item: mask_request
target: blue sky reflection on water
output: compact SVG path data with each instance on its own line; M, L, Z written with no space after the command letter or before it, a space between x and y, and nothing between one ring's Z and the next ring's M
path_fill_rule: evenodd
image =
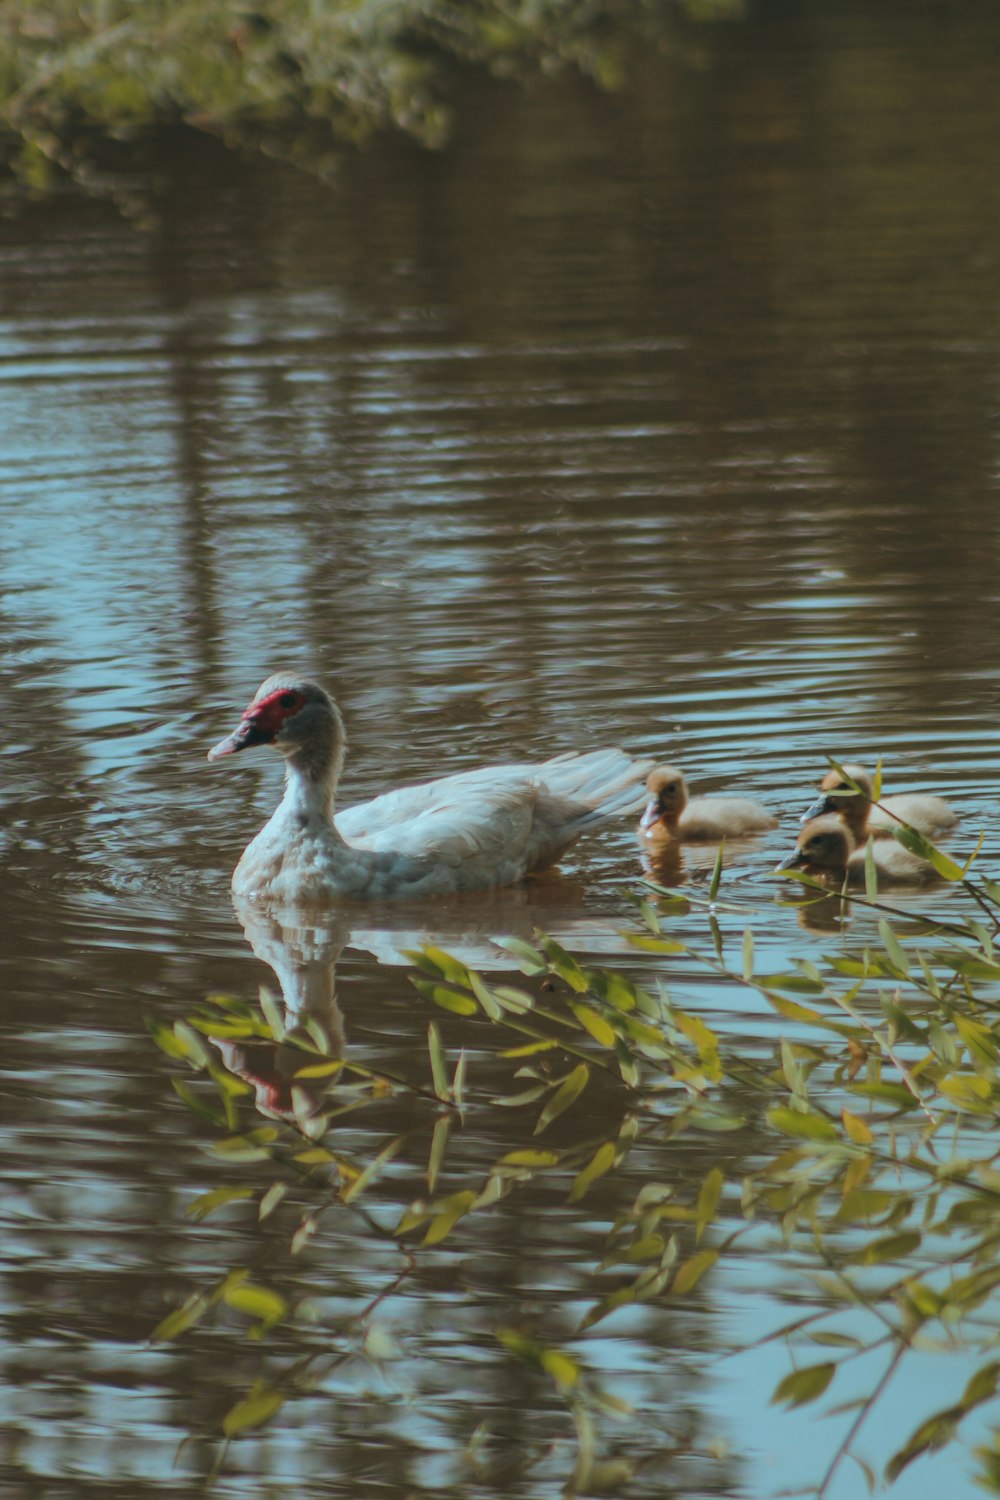
M907 84L888 118L853 72L861 56L887 63L865 17L847 12L824 36L792 27L779 54L741 52L691 78L671 58L650 59L629 94L602 96L568 78L489 97L472 140L432 158L376 147L324 189L277 165L198 160L142 230L100 204L39 205L0 225L0 553L5 731L1 801L11 935L0 949L7 1086L0 1127L6 1161L0 1377L12 1415L0 1485L66 1500L191 1494L221 1412L271 1359L223 1324L165 1348L145 1342L164 1311L241 1259L280 1257L280 1235L233 1211L193 1225L184 1210L219 1174L142 1026L145 1013L174 1021L211 989L251 996L275 975L250 950L228 900L228 871L276 796L280 767L263 759L226 774L203 758L270 669L307 665L336 687L349 723L348 800L449 768L612 740L676 759L699 789L749 792L782 815L778 831L732 853L724 941L759 921L758 960L772 968L865 942L865 917L843 932L773 903L772 865L788 847L829 753L886 762L890 784L945 791L992 858L998 834L996 336L982 312L1000 297L1000 262L983 237L997 148L992 85L927 126L906 101L956 60L910 29L889 58ZM382 1309L401 1361L349 1368L234 1450L219 1496L352 1494L560 1495L573 1451L562 1404L502 1355L495 1327L522 1316L572 1345L639 1413L605 1440L641 1463L629 1495L764 1495L816 1473L837 1424L767 1404L788 1360L782 1348L722 1357L783 1321L791 1260L756 1228L740 1261L704 1281L691 1307L626 1310L574 1340L609 1221L652 1174L697 1181L712 1157L682 1145L666 1157L647 1154L580 1212L543 1196L470 1222ZM563 880L449 919L453 943L480 954L491 931L546 925L590 962L619 962L639 860L625 826L573 851ZM390 1067L424 1053L428 1012L405 982L400 953L420 932L379 915L337 927L336 995L353 1055ZM395 1251L332 1219L283 1275L309 1293L318 1322L281 1331L282 1354L312 1350L337 1309L354 1308L392 1279ZM754 1052L772 1040L778 1023L758 998L680 962L669 977L686 1004ZM968 1378L960 1359L926 1354L892 1390L861 1451L884 1458L883 1432L906 1431ZM903 1500L972 1491L958 1450L909 1468L893 1492ZM484 1415L504 1455L538 1454L529 1479L483 1478L459 1456ZM476 1120L459 1142L462 1165L475 1170L518 1139L510 1122ZM385 1180L386 1221L422 1179L417 1152ZM488 1038L477 1039L474 1064L489 1087L503 1075ZM735 1179L753 1163L754 1139L738 1139L726 1161ZM671 151L664 109L686 120L684 153ZM680 1433L697 1451L668 1464L656 1456ZM689 852L684 873L704 884L713 856ZM683 935L707 949L707 925L695 910ZM832 1500L854 1500L860 1477L844 1471ZM818 58L826 90L801 97ZM378 1121L349 1139L380 1141Z

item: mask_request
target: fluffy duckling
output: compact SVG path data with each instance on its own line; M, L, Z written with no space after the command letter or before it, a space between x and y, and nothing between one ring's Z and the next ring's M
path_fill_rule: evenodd
M827 877L842 885L845 878L851 886L865 886L866 847L857 848L849 831L838 816L829 814L813 819L804 826L797 838L795 850L776 867L777 872L797 868L817 877ZM907 851L895 841L877 840L872 844L878 885L921 885L935 878L935 872L930 864Z
M820 795L801 818L803 824L829 813L836 813L856 844L863 845L869 835L879 838L891 836L898 818L932 839L952 829L959 819L944 798L930 794L900 794L881 799L881 806L872 806L873 778L864 768L857 765L847 765L842 768L847 776L862 789L863 796L854 792L847 779L832 768L820 782Z
M684 775L672 766L660 765L650 773L646 783L650 798L640 821L638 832L641 840L653 846L683 840L720 840L725 837L741 837L763 832L776 826L777 820L762 807L749 799L737 797L710 797L689 799Z

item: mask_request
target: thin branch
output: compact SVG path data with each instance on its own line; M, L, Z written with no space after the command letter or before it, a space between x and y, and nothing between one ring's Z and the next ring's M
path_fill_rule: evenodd
M824 1499L843 1460L850 1452L851 1447L864 1423L880 1399L899 1366L909 1346L900 1342L895 1349L887 1367L874 1389L866 1398L843 1440L835 1452L816 1492L816 1500Z

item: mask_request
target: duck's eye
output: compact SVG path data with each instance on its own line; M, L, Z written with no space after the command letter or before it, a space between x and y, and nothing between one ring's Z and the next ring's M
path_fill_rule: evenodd
M291 691L280 694L279 703L281 707L288 709L295 707L297 703L297 695Z

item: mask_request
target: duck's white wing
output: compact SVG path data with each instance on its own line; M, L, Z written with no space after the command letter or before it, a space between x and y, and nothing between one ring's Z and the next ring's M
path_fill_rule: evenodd
M385 833L439 808L475 801L484 788L520 784L532 776L531 767L508 765L463 772L413 786L396 789L371 800L337 812L334 820L336 828L348 842L363 847L385 847L375 842Z
M349 843L366 848L387 847L381 836L427 813L438 813L449 807L457 809L489 804L494 794L523 796L525 786L540 787L557 798L576 803L575 815L588 815L587 822L595 822L642 805L642 782L653 762L637 761L617 747L580 754L571 751L536 765L520 763L480 768L390 792L369 801L336 813L335 827Z
M521 864L529 848L539 791L537 782L528 778L497 783L484 781L477 784L440 788L437 797L420 799L425 803L414 815L398 819L367 835L364 846L376 851L392 851L406 856L429 857L436 862L454 866L475 864L481 861Z

